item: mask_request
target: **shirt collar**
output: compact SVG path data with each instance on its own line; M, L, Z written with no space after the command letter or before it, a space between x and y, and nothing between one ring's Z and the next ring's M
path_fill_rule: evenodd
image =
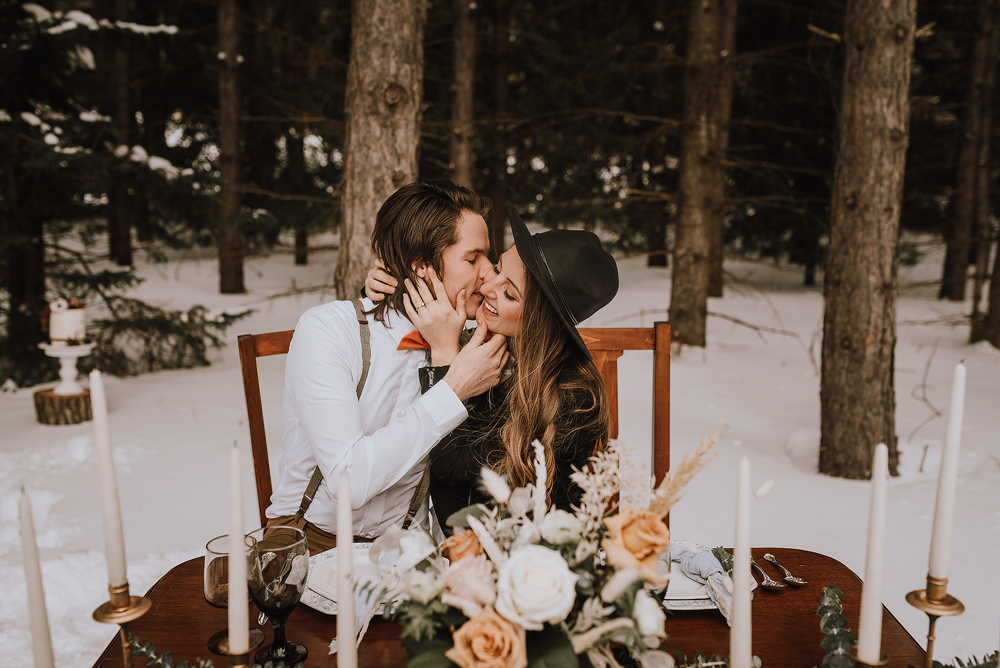
M416 329L404 314L388 308L385 312L386 316L384 326L398 347L402 338L412 331ZM366 311L370 311L374 306L374 302L367 298L363 298L363 303Z

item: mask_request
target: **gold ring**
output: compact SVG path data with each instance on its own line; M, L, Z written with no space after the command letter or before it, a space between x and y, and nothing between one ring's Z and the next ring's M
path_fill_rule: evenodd
M418 309L425 306L426 305L425 302L421 302L417 307Z

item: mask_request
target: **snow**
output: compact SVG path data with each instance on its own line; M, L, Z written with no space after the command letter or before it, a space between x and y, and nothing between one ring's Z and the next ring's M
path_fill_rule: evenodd
M753 472L752 544L793 547L829 554L863 576L869 483L830 478L816 473L819 432L819 338L823 309L821 288L802 287L800 270L746 261L729 261L726 297L710 301L710 317L708 347L686 350L672 359L672 440L675 459L720 425L730 425L717 446L717 457L692 484L670 518L673 536L709 545L732 544L736 470L741 455L749 456ZM211 251L188 251L163 264L141 265L138 295L158 305L185 310L198 302L214 312L257 311L230 331L228 348L212 352L212 367L106 380L132 591L142 593L174 565L203 554L206 541L227 531L227 450L235 440L244 452L244 489L254 489L236 335L291 329L303 310L333 298L332 277L336 253L327 234L306 267L295 266L289 250L246 260L247 295L218 295L216 262ZM963 358L969 368L949 591L966 604L965 614L937 622L937 659L985 654L997 649L1000 614L997 577L981 570L1000 559L1000 444L1000 352L985 344L967 345L968 327L946 324L971 306L938 301L929 282L939 275L942 254L938 248L916 267L901 269L900 323L899 329L896 356L897 424L901 453L900 476L889 480L885 597L887 607L922 645L927 631L927 617L904 602L906 592L924 587L944 421L931 410L946 408L953 366ZM0 393L0 586L6 605L0 606L0 633L11 666L32 665L17 516L18 489L25 485L33 504L58 666L92 665L116 630L91 620L91 612L108 598L92 424L56 427L36 424L30 390ZM669 300L669 270L646 268L643 257L620 260L621 293L586 326L647 326L663 316ZM620 411L623 440L636 444L633 461L648 463L651 353L628 352L620 359ZM273 466L280 457L282 358L260 359L262 395ZM244 504L248 530L255 527L256 501L251 490ZM756 332L730 319L790 333Z

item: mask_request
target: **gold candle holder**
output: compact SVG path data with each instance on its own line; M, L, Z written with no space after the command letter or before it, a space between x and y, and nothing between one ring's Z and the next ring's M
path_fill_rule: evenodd
M882 666L888 664L889 660L889 655L884 652L880 652L880 657L877 663L865 663L858 658L857 651L857 647L856 643L848 648L847 652L859 666Z
M248 648L245 653L235 654L231 654L229 650L228 635L220 640L218 644L219 653L227 656L228 661L227 665L231 668L244 668L254 665L250 658L251 654L264 642L264 634L255 629L250 631Z
M929 618L929 628L927 638L927 647L924 668L933 668L933 648L935 637L934 633L937 619L943 616L955 616L964 612L964 605L954 597L947 593L947 578L936 578L927 574L927 589L912 591L906 595L907 602L926 613Z
M130 596L128 582L119 586L109 586L109 601L98 607L93 613L93 617L97 622L120 625L119 632L123 655L123 664L125 668L132 668L132 654L131 647L128 641L126 627L129 622L140 617L150 609L151 601L144 597Z

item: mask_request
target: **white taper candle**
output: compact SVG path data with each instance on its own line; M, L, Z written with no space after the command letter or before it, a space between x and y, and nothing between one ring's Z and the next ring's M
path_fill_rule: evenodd
M95 369L90 374L90 388L97 456L100 476L105 544L109 586L117 587L127 584L125 555L123 533L116 476L110 440L106 396L101 372Z
M230 505L229 548L228 563L229 567L228 594L228 640L230 654L246 653L249 648L249 611L247 575L248 568L244 529L241 457L238 447L234 444L230 457Z
M740 462L737 486L736 503L736 515L733 572L733 606L730 636L730 668L750 668L752 660L752 651L750 569L750 517L751 487L750 464L745 455Z
M356 623L355 604L353 586L353 519L349 473L342 471L339 479L337 505L337 556L338 560L337 581L337 668L357 668Z
M966 378L966 366L959 362L954 371L944 445L942 454L932 532L928 573L931 577L947 579L952 536L959 455L963 419Z
M31 633L35 668L54 668L54 659L38 551L30 502L23 486L19 505L21 536L28 600L29 622Z
M888 466L888 447L884 444L878 444L875 448L872 466L871 493L865 577L862 591L857 652L858 658L862 663L876 666L880 658L882 625L882 596L883 592Z

